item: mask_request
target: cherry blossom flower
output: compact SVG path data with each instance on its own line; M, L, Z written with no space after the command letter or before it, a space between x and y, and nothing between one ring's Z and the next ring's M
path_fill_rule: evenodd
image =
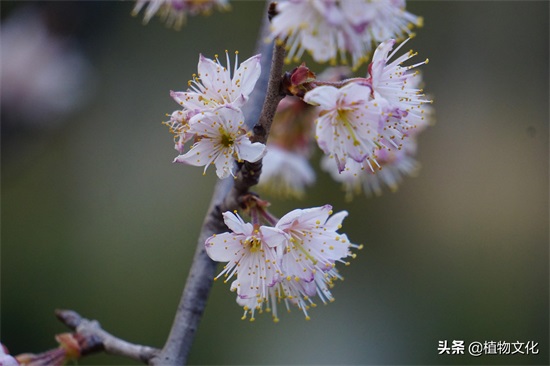
M363 16L364 20L362 26L368 27L371 31L362 33L364 41L368 41L370 36L373 43L379 43L391 38L399 38L404 35L414 35L411 30L414 26L423 27L423 18L410 13L405 10L406 6L405 0L379 0L377 1L367 1L372 9L369 16ZM348 14L357 16L358 6L355 1L349 2L345 0L341 2L349 6L356 6L348 10Z
M271 313L274 322L279 322L278 311L278 305L283 302L288 312L290 312L293 305L305 314L305 320L310 320L308 311L317 306L314 300L316 295L325 304L329 302L333 302L334 298L330 290L334 285L334 280L343 279L334 268L326 272L316 271L313 276L313 281L307 282L301 279L297 278L290 280L281 279L273 286L267 288L267 296L263 298L259 296L255 297L237 297L237 303L244 308L244 313L241 319L245 320L250 314L250 321L254 321L256 312L260 314L264 312ZM232 284L232 290L236 291L237 286ZM313 293L312 297L307 294Z
M309 312L310 308L314 308L318 305L315 302L316 295L324 304L329 302L333 302L334 298L330 290L334 285L334 281L342 278L334 267L326 272L322 271L316 271L313 275L313 280L308 281L298 278L283 280L270 289L270 306L265 310L272 311L274 322L278 322L277 311L277 303L284 302L288 312L291 306L296 306L299 310L303 312L306 320L310 320ZM257 307L256 310L264 310Z
M333 269L337 261L345 263L342 259L352 255L349 249L357 246L350 243L346 235L337 233L343 220L347 215L347 211L342 211L332 216L332 208L329 204L324 206L306 209L296 209L283 216L274 227L288 234L289 239L286 243L286 248L282 263L282 267L286 280L293 280L300 279L310 284L314 279L314 275L318 270L326 272ZM305 291L309 296L314 296L316 292L315 287Z
M227 283L234 275L238 278L232 282L231 290L237 293L237 303L244 308L243 320L249 316L253 322L256 313L270 312L275 322L279 321L277 307L279 303L284 302L287 309L296 305L309 320L308 310L316 305L313 298L317 297L324 303L334 301L330 291L334 280L341 279L335 267L337 262L349 264L343 260L347 257L356 257L349 249L363 247L349 242L346 235L337 232L341 227L342 220L348 215L344 210L332 216L331 206L327 205L321 207L294 210L285 215L272 226L264 226L244 222L239 215L228 212L223 214L225 223L232 232L214 235L206 240L206 252L213 260L228 263L217 277L224 276Z
M190 90L183 92L170 92L173 99L183 107L183 119L188 120L195 114L206 111L210 111L224 105L229 105L236 108L241 108L247 101L261 73L260 58L259 54L248 59L239 65L237 51L233 72L231 72L231 66L228 53L226 52L227 67L222 66L216 54L215 61L200 55L198 65L198 76L193 75L193 80L188 82Z
M232 232L213 235L205 241L206 252L213 261L228 262L216 279L223 275L226 283L234 276L238 277L232 282L231 290L237 292L239 304L245 307L245 315L250 308L253 318L254 310L269 299L269 288L275 286L282 274L279 266L282 246L286 236L282 231L272 227L255 225L245 223L239 215L227 211L222 215L227 226Z
M196 166L205 166L204 174L210 164L215 164L218 178L223 179L234 174L235 165L234 160L241 162L245 160L251 162L258 161L265 154L265 145L257 142L252 143L249 138L250 134L245 131L244 118L241 110L229 106L225 106L211 112L203 112L193 117L189 122L189 128L186 133L194 135L196 140L188 152L175 158L174 162L183 163Z
M372 62L369 66L369 78L372 86L374 99L380 101L386 101L389 110L394 114L400 116L401 124L407 128L415 128L419 125L425 125L431 112L429 105L433 102L427 99L420 86L422 83L421 74L417 71L411 71L415 68L428 63L428 58L424 61L408 66L402 64L416 55L412 50L398 57L394 60L390 62L393 57L409 39L402 43L390 53L396 42L395 40L391 39L380 44L375 51Z
M321 161L321 167L331 175L334 180L341 183L346 195L346 200L351 200L353 196L364 192L365 196L381 195L384 186L395 192L402 180L406 176L414 176L417 172L419 168L419 164L415 158L416 150L416 139L413 137L409 137L403 140L403 145L401 149L381 149L377 151L376 160L376 168L367 159L364 163L359 163L352 160L347 160L345 171L339 172L335 160L328 156L324 156Z
M330 173L335 180L343 183L348 199L363 189L367 195L380 193L383 185L395 190L404 175L413 175L417 170L418 164L414 158L416 147L416 136L428 125L432 118L431 100L426 99L421 88L422 81L420 73L413 69L426 63L426 61L408 66L402 65L416 54L412 51L391 60L405 42L390 53L396 40L385 41L376 49L367 78L346 79L338 90L338 83L318 81L309 84L314 87L304 95L304 101L319 105L316 123L316 140L327 156L323 158L322 167Z
M371 89L367 84L350 83L341 88L330 86L320 86L308 92L303 99L308 103L319 105L320 113L315 122L316 126L316 139L320 148L327 154L335 156L340 171L344 170L347 158L361 162L374 154L374 150L379 147L377 140L379 136L378 130L382 114L380 107L376 102L370 99Z
M292 0L279 2L276 8L278 13L272 20L271 38L287 39L288 56L287 61L300 59L305 51L310 52L315 61L337 63L338 57L343 64L347 63L348 58L347 54L351 55L353 67L357 67L368 58L372 43L378 43L390 38L399 37L404 34L410 34L414 25L421 26L423 19L405 11L405 0L377 0L373 1L361 0L348 1L338 0Z
M232 76L230 70L231 66L227 52L227 68L222 66L217 57L215 62L200 54L198 66L198 76L188 83L191 89L185 92L177 92L171 91L170 94L175 101L183 107L183 109L174 111L170 116L170 120L162 123L169 127L174 136L175 147L181 154L185 150L184 145L195 135L190 132L190 121L192 117L206 111L213 111L222 106L229 106L239 109L244 105L253 89L261 71L261 67L259 61L260 55L253 56L244 62L238 67L238 53L236 52L235 66Z
M168 27L172 27L179 30L186 21L187 15L209 15L214 7L220 10L227 10L229 7L227 0L137 0L136 4L131 14L136 16L145 5L146 7L143 23L147 24L154 15L158 14Z
M330 60L336 60L339 51L345 54L346 50L345 39L348 35L347 30L348 25L340 9L332 2L301 0L303 1L288 1L278 3L277 8L278 13L273 19L271 25L272 38L288 38L287 44L288 49L287 62L300 59L306 50L311 53L314 59L319 62L326 62Z
M341 223L347 215L347 211L342 211L332 216L332 208L330 205L306 209L296 209L283 216L274 227L287 234L289 238L285 243L285 249L281 263L283 274L280 292L292 303L304 312L306 319L310 319L307 312L310 306L315 306L313 297L318 296L324 303L333 300L330 288L334 279L340 278L335 268L337 262L348 263L343 260L347 257L356 257L349 249L354 248L360 249L362 246L350 243L346 235L337 232L341 227Z

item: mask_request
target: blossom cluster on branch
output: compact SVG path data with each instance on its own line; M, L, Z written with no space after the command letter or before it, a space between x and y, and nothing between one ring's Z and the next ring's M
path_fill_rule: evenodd
M253 56L239 66L237 57L232 71L229 56L226 50L226 67L221 64L217 55L213 60L200 55L197 72L189 82L187 91L171 91L171 96L183 108L168 115L171 119L165 123L175 135L175 147L180 153L175 162L204 167L215 165L219 179L234 178L244 162L256 163L263 159L259 186L271 192L288 196L303 197L306 188L315 181L316 175L309 163L313 140L324 154L321 165L336 181L341 182L349 199L362 190L367 194L379 194L384 184L394 190L403 175L412 174L418 168L414 158L417 136L428 124L431 118L431 102L424 94L419 66L426 64L428 60L406 65L416 54L412 50L396 56L410 38L398 45L396 40L390 38L380 43L374 52L366 77L349 78L352 70L348 68L330 68L318 77L304 63L280 77L280 92L287 96L279 105L273 121L269 121L271 132L266 146L253 140L241 109L248 100L261 73L260 55ZM349 243L346 237L329 230L330 236L346 238L339 245L346 250L333 250L338 247L325 241L320 245L311 228L302 232L311 247L278 227L288 218L286 214L279 222L267 214L268 226L262 225L256 215L251 215L252 223L247 223L235 212L223 212L223 220L231 232L216 234L205 241L207 252L214 261L228 262L221 273L229 278L236 277L230 288L238 293L237 301L253 319L256 311L269 310L278 321L276 305L280 301L297 306L307 315L315 294L324 302L333 299L329 289L339 276L334 264L351 254L348 249L357 246ZM373 34L385 37L410 31L409 22L421 23L421 18L404 11L404 2L386 2L302 1L296 0L279 3L271 9L271 39L288 50L287 60L300 56L307 49L317 61L326 61L328 55L351 53L355 67L369 55L369 47L376 38ZM321 250L315 246L328 245L330 253L339 253L325 261L310 252ZM293 211L287 215L327 211L327 207ZM291 257L304 266L299 271L288 265ZM317 222L332 228L326 217L320 217ZM350 39L360 40L363 44L349 43ZM330 221L341 221L339 213ZM297 252L305 255L298 260ZM300 271L305 277L297 276Z
M287 39L288 62L301 60L306 50L316 62L329 62L334 65L338 62L348 64L348 54L351 55L351 63L355 69L361 64L368 60L372 45L382 42L388 39L412 34L411 29L415 26L422 26L423 22L422 18L405 11L405 0L291 0L280 2L277 6L277 14L272 21L272 31L270 39Z
M231 232L214 235L206 240L206 251L213 260L228 263L217 278L222 275L226 278L225 283L235 276L230 289L237 292L237 301L245 310L243 320L250 313L253 322L256 311L262 312L264 308L272 314L274 321L278 321L277 303L283 301L288 310L290 305L294 305L304 312L307 320L309 306L315 306L314 299L316 295L323 303L334 300L330 290L334 280L341 278L334 266L339 262L346 263L343 258L356 256L349 249L362 247L350 242L345 234L337 233L347 212L343 211L332 216L332 206L326 205L321 207L293 210L277 220L262 208L251 209L252 223L247 223L236 213L227 212L223 214L225 223ZM266 225L261 225L261 219L266 220Z
M198 75L193 75L193 80L189 82L190 90L183 92L171 92L172 98L184 108L173 112L169 121L165 123L175 135L176 149L182 154L173 161L198 166L205 166L204 173L210 164L215 164L218 177L222 179L234 174L235 167L234 160L240 162L244 160L251 162L258 161L264 154L266 145L256 142L250 142L250 134L247 130L241 108L246 102L261 72L260 61L260 54L245 61L238 67L238 53L236 53L235 67L232 76L230 69L230 61L226 50L227 60L227 67L222 66L216 55L215 61L200 55L198 66ZM191 140L195 141L189 151L185 153L185 144Z
M385 185L394 191L402 177L416 172L418 165L415 159L418 135L432 120L432 102L423 91L423 82L418 67L428 63L428 59L415 63L409 61L418 54L411 50L398 55L402 47L414 36L412 29L423 24L422 18L405 11L405 0L287 0L270 4L262 37L273 44L270 78L260 78L270 64L258 54L239 64L238 51L232 68L228 51L224 67L217 56L211 59L199 54L198 69L183 91L171 91L170 95L179 106L164 123L174 135L175 148L179 154L173 162L204 167L203 174L214 164L217 177L231 183L228 189L218 184L201 230L198 247L170 334L162 349L130 344L103 331L96 322L91 322L70 311L61 311L61 320L76 332L58 336L59 347L43 353L12 356L0 348L0 365L60 365L88 353L103 350L155 365L184 364L206 302L212 281L223 276L237 295L237 303L244 308L243 319L254 320L257 313L270 312L275 322L279 321L279 303L286 308L297 307L309 320L309 311L318 301L332 303L334 282L342 278L336 267L338 263L346 264L363 245L354 244L340 230L347 211L333 213L331 204L303 209L297 208L278 218L268 211L269 203L249 190L255 185L285 196L302 197L318 177L309 162L315 144L322 150L321 168L342 184L349 200L358 192L379 194ZM137 14L145 7L144 23L157 14L170 26L180 28L188 15L207 14L215 8L228 9L227 0L137 0L133 13ZM284 61L299 63L306 51L315 62L347 65L351 56L351 67L330 68L317 75L304 63L285 73L283 69ZM252 99L263 106L259 115L245 114L242 108ZM352 78L352 73L370 58L367 75ZM227 263L215 278L215 262Z
M413 157L416 150L416 137L428 125L432 118L431 100L427 99L420 85L422 84L421 75L415 68L427 63L429 60L406 66L402 64L417 54L411 50L391 61L393 57L406 42L402 43L392 51L396 40L389 40L380 44L374 53L367 78L348 79L340 89L330 85L320 86L306 93L304 100L318 104L320 112L316 122L316 141L326 155L323 159L322 166L338 181L343 183L349 197L362 187L367 194L373 193L380 194L382 184L387 185L394 191L403 174L413 174L417 167Z

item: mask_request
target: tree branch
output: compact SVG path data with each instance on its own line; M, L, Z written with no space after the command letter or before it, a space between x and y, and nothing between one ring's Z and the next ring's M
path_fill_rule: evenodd
M252 186L258 183L262 165L261 160L254 163L246 162L240 163L234 180L228 179L218 181L202 226L192 264L170 333L162 350L146 346L133 344L114 336L102 329L97 321L83 318L76 312L69 310L57 310L56 314L60 321L75 331L74 337L78 342L81 356L102 351L112 354L126 357L152 365L182 365L186 363L197 328L205 308L216 270L216 263L207 256L204 244L208 237L227 230L221 214L226 211L232 211L240 207L242 198ZM269 32L269 23L267 14L271 14L272 4L268 4L268 11L265 16L257 45L258 51L262 53L261 65L263 70L270 69L270 74L262 73L250 98L245 114L249 127L253 124L251 141L266 143L274 116L278 105L285 95L282 89L282 72L285 54L284 44L267 44L264 40Z
M148 361L161 351L158 349L141 345L133 344L112 335L101 328L99 322L83 318L77 313L71 310L56 310L56 315L61 322L76 332L75 337L78 341L80 348L80 356L103 351L107 353L127 357L141 362L148 363Z
M250 140L254 142L266 143L277 107L280 101L284 98L285 94L282 88L282 79L285 51L284 44L275 44L273 47L271 67L267 84L267 90L261 94L264 100L260 116L253 128L253 135ZM232 190L227 196L220 208L222 212L231 211L239 207L241 203L240 199L247 193L250 188L258 183L260 177L262 165L262 159L253 163L246 161L240 164Z
M216 270L216 263L207 256L204 244L207 238L213 235L227 230L222 216L222 212L238 209L242 195L247 193L250 187L257 184L261 170L261 161L254 163L245 162L240 165L235 180L227 179L218 181L200 233L195 254L186 283L169 336L161 352L148 361L152 365L182 365L186 364L192 343L206 304ZM250 108L245 111L246 121L258 121L253 129L254 134L251 140L266 143L272 121L279 101L285 96L281 94L281 86L282 70L285 53L284 46L267 44L263 40L268 35L269 23L266 15L263 24L258 44L262 55L261 65L263 71L270 68L270 56L272 55L270 78L260 77L253 94L248 102ZM259 105L263 105L260 113Z

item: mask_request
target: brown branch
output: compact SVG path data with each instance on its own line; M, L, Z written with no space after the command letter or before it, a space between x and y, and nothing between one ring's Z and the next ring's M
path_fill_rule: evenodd
M169 336L161 352L148 361L150 365L182 365L186 364L192 343L206 304L216 270L216 264L207 256L204 245L206 239L214 234L223 232L227 230L221 212L236 210L239 206L241 197L246 194L251 186L257 184L261 170L261 161L254 163L243 162L240 166L235 179L219 180L215 188L212 199L200 233L194 258ZM245 111L247 121L258 121L254 127L254 136L251 140L266 143L272 121L279 101L285 96L281 94L282 69L285 52L283 44L274 46L261 42L262 63L262 71L270 68L269 56L272 55L270 78L261 77L258 81L254 92L248 102L252 106ZM260 35L260 40L264 40L268 32L269 23L266 16ZM258 105L264 105L259 113Z
M102 329L98 321L83 318L77 313L71 310L56 310L56 315L58 319L75 332L74 336L78 341L80 348L80 356L104 351L110 354L122 356L146 363L161 351L155 348L131 343L116 337Z

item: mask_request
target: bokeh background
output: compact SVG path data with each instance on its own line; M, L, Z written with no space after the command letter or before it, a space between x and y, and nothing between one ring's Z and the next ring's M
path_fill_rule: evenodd
M336 302L312 310L309 323L298 310L282 315L280 324L273 324L269 316L260 316L255 323L240 321L241 311L227 285L215 283L190 356L192 364L548 364L549 288L548 124L549 120L549 2L540 1L408 1L408 11L425 17L425 25L408 45L431 60L423 69L427 92L433 96L437 123L420 135L418 157L423 166L418 177L406 179L397 192L370 199L361 196L348 204L339 186L318 169L318 182L303 202L272 200L274 213L281 215L295 207L311 207L327 203L350 212L343 229L354 242L366 244L352 265L341 270L346 280L335 287ZM129 341L161 347L169 331L216 177L213 170L203 177L201 169L175 165L172 138L161 121L177 107L168 90L184 90L201 53L208 56L238 49L243 60L252 54L264 7L260 1L232 1L232 11L189 20L180 32L168 29L156 18L144 27L140 17L130 17L133 2L0 2L2 26L1 266L1 339L13 354L44 351L55 346L54 334L67 331L53 316L54 308L73 308L86 317L100 320L105 329ZM35 99L9 82L17 72L32 75L51 58L43 52L16 62L13 70L15 50L7 48L6 24L36 11L45 17L67 55L60 59L52 81L36 92ZM438 340L538 342L539 354L501 356L437 355ZM97 354L80 360L80 364L133 364L124 358ZM22 46L36 39L37 35L21 37L16 43Z

